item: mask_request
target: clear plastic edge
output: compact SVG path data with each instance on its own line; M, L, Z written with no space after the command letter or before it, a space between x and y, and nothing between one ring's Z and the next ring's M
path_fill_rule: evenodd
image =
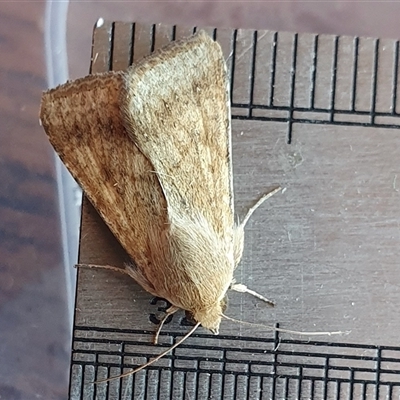
M70 327L73 324L75 291L76 281L76 270L72 267L78 260L79 240L80 214L82 194L80 188L57 156L54 151L54 158L56 174L61 236L62 244L63 264L65 279L65 285L67 301L67 309ZM69 1L59 1L47 0L45 12L45 27L44 31L45 59L47 71L47 75L48 87L51 88L68 81L68 61L66 41L66 29Z

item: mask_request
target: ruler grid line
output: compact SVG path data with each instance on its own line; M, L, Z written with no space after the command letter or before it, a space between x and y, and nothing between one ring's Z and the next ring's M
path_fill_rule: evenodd
M319 35L315 35L313 41L314 39L314 43L312 57L312 69L311 84L311 88L310 99L311 97L310 105L313 110L315 103L315 91L316 83L317 63L318 43L319 39Z
M292 140L292 132L293 118L294 106L294 102L296 87L296 66L297 60L298 40L298 36L297 32L294 36L293 45L292 63L291 70L291 79L290 83L291 89L290 97L289 116L288 126L287 139L287 143L290 144Z
M359 53L359 38L357 37L356 36L353 42L354 43L353 56L353 75L351 101L351 111L354 112L356 111L356 107L357 85L358 69Z
M278 32L274 32L273 41L273 50L271 66L271 82L270 93L269 106L273 108L274 102L275 87L276 73L276 60L277 56L278 40Z
M372 91L371 112L371 125L374 125L376 116L376 109L377 89L377 85L378 79L377 79L379 60L379 46L380 42L378 38L376 41L375 39L374 54L374 58L373 63L374 61L373 70L373 75L372 80L373 78L372 87Z
M160 373L164 370L174 373L182 373L186 390L197 390L204 385L206 392L213 393L213 379L206 379L207 376L223 376L222 381L233 375L236 385L246 392L250 392L250 377L257 377L261 379L272 378L272 392L277 392L280 387L278 377L287 379L289 393L292 389L288 382L297 382L296 389L297 395L305 386L314 393L316 381L322 383L323 398L327 398L330 391L328 383L338 384L338 394L342 384L349 385L351 391L357 385L374 384L378 395L381 387L400 387L400 361L392 365L395 361L391 354L385 356L383 351L387 350L400 352L400 347L381 347L342 343L316 342L283 339L276 333L270 338L256 338L223 336L223 340L229 339L233 345L231 350L222 346L203 344L205 338L209 339L215 337L211 335L196 334L192 339L201 340L201 344L187 344L185 348L192 348L196 355L177 354L175 350L164 358L171 361L169 367L153 365L143 372L143 384L146 389L154 380L148 381L150 373ZM106 377L111 377L111 370L117 369L122 372L127 368L135 368L137 364L131 364L127 357L149 360L153 356L134 347L149 345L151 334L147 333L142 341L114 338L119 335L126 337L129 331L132 335L137 335L139 331L131 330L110 330L93 328L91 333L87 326L83 329L76 327L74 338L74 356L79 355L80 359L73 357L73 366L79 366L81 372L75 379L80 380L80 386L83 390L83 383L104 377L99 375L99 368L106 368ZM119 360L114 362L104 361L98 358L108 355L113 357L119 355ZM331 351L310 351L309 346L318 344L321 349L327 347ZM162 332L162 336L172 336L175 342L182 333ZM221 351L222 357L210 356L209 351ZM164 381L158 378L156 391L160 391ZM358 361L357 365L347 366L346 360ZM358 354L347 354L342 351L346 348L349 352L353 348ZM101 385L94 385L93 392L95 399L98 394L97 388ZM381 373L386 373L385 382L381 381ZM187 373L194 374L189 384ZM118 390L122 391L123 384L119 381ZM369 378L357 374L373 374ZM112 351L107 351L107 346L114 346ZM84 349L79 350L80 344L86 345ZM330 376L330 372L336 371L335 376ZM247 353L252 354L252 358L246 357ZM85 338L79 338L80 334L85 334ZM287 351L284 346L292 346ZM158 349L169 345L154 347ZM100 338L92 337L97 335L103 336ZM211 363L220 363L217 367ZM205 351L202 356L199 350ZM115 350L117 343L121 345ZM221 387L221 395L225 391ZM264 361L258 357L265 357ZM125 347L129 345L130 351ZM94 373L89 372L89 367Z
M254 100L254 92L255 78L256 62L257 46L257 42L258 32L254 31L253 35L252 56L251 64L250 81L249 102L249 110L248 115L250 119L252 116Z

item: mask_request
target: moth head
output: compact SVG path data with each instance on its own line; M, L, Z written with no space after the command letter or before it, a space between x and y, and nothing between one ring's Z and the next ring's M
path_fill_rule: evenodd
M216 307L211 309L198 311L193 312L193 316L194 320L198 322L205 328L211 331L212 333L217 335L219 332L219 328L221 321L221 315L222 311L218 304Z
M205 328L211 331L215 335L219 334L219 328L221 321L223 313L227 307L227 299L225 296L222 300L211 307L206 309L198 310L189 313L191 322L197 322L201 324Z

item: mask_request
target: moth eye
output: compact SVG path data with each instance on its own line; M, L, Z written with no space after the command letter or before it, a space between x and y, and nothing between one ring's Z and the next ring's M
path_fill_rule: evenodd
M186 310L185 313L185 319L181 322L185 325L192 325L194 326L197 322L194 318L193 313L190 312Z
M229 303L228 297L226 294L225 296L221 301L220 305L221 305L222 312L225 312L228 307L228 301Z

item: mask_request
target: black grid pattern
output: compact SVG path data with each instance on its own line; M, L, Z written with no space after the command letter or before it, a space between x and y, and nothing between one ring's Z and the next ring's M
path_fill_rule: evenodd
M259 50L258 39L265 31L246 31L252 42L248 58L250 76L247 82L247 100L235 101L235 89L237 57L238 30L232 30L231 47L231 55L227 61L231 79L232 119L282 122L287 124L288 144L291 140L293 123L301 123L392 128L398 129L400 125L400 115L397 111L397 89L399 70L399 41L392 41L394 57L389 71L385 70L380 80L378 76L378 68L387 43L381 43L379 39L373 39L330 36L333 42L332 46L331 65L329 70L322 70L320 58L327 58L326 51L319 59L320 35L312 35L311 57L306 57L308 65L304 65L304 54L298 51L305 37L297 34L291 34L291 51L290 60L285 59L285 65L279 64L278 58L281 48L288 46L287 35L285 43L281 43L281 36L286 33L271 32L271 56L268 74L258 74L256 66L257 54ZM287 85L288 93L284 100L278 98L279 83L277 77L285 69L288 77ZM322 81L330 78L330 85L324 92L325 106L316 105L316 89ZM255 88L261 84L268 86L268 96L262 103L254 99ZM109 70L113 68L114 23L110 28ZM344 106L339 97L343 94L343 85L338 91L338 82L342 82L343 75L346 75L345 91L350 97ZM152 25L150 31L151 44L149 50L154 51L157 31L157 25ZM135 33L135 24L131 24L131 61L133 61ZM298 76L299 63L303 63L302 68L309 71L307 79ZM377 97L385 91L386 101L377 109ZM171 26L170 39L175 40L177 26ZM208 30L217 41L220 32L216 29ZM363 74L366 67L365 59L368 59L367 68L372 73L366 78ZM358 100L366 98L369 103L367 108L364 104L359 107ZM351 47L351 54L343 53L343 49ZM369 93L365 93L365 87L369 87ZM302 91L302 99L298 94ZM193 33L198 29L193 27ZM243 81L240 86L243 91ZM364 62L360 64L360 57Z
M203 399L394 399L400 397L400 347L376 346L315 341L287 340L275 333L268 337L240 337L221 335L196 334L156 364L132 376L96 385L91 382L120 374L145 362L173 343L183 334L162 332L160 345L155 346L151 344L152 333L139 330L111 330L92 327L75 327L72 357L70 399L180 399L190 398Z
M336 36L329 36L333 41L330 70L323 72L330 74L331 83L324 93L329 104L322 106L316 104L316 89L327 76L318 79L321 68L318 54L320 47L320 35L312 35L311 57L305 61L304 54L299 54L298 49L305 37L295 33L291 35L291 59L283 65L277 65L280 50L289 44L281 42L281 36L287 33L269 32L272 38L271 47L271 63L268 67L269 77L264 72L257 74L256 63L258 55L258 38L264 35L266 31L246 31L252 42L247 56L250 72L247 91L249 97L244 101L235 101L235 78L237 58L238 30L232 30L231 55L227 60L231 80L232 114L233 119L282 122L287 124L287 136L289 144L292 137L292 127L294 123L375 127L398 129L400 125L400 115L397 107L399 48L399 41L392 41L394 57L389 71L385 70L383 79L378 79L378 72L383 51L387 46L378 39L355 38ZM277 92L281 89L277 77L282 69L288 69L289 80L284 83L288 93L284 102L278 98ZM263 80L267 82L269 97L263 102L257 102L253 96L255 88ZM338 91L338 84L343 81L345 75L349 83L344 89L351 97L345 106L337 103L343 90L343 85ZM376 104L377 97L381 90L390 91L390 102L377 109ZM109 54L109 69L113 69L114 24L111 23L109 31L110 45ZM158 25L152 25L149 31L151 43L149 50L154 51ZM309 71L307 79L298 79L297 73L299 64L304 62L309 65L303 66ZM360 57L370 58L370 76L363 76L364 64L360 65ZM135 32L135 24L132 24L130 54L133 63ZM369 97L369 107L359 106L358 100ZM216 41L219 36L218 29L207 29ZM303 97L298 105L298 92L307 90L307 98ZM171 26L170 39L175 40L177 26ZM370 88L369 93L360 92L360 86ZM351 52L340 52L346 46L351 48ZM340 69L342 65L352 66L348 68ZM362 47L366 42L370 46ZM193 28L192 33L198 29Z
M379 89L377 76L380 53L380 39L374 39L373 48L371 52L373 70L369 93L370 103L369 109L357 108L358 88L361 83L359 77L360 73L358 61L360 56L359 48L360 38L353 38L352 82L351 87L346 89L352 94L349 106L345 108L336 105L338 93L337 88L338 77L337 72L340 61L339 50L341 42L341 37L334 37L334 48L331 72L332 78L330 89L325 95L329 97L329 107L324 108L315 106L315 96L316 78L318 71L318 51L319 35L314 36L313 56L308 67L310 75L307 83L308 99L302 99L309 106L295 106L297 87L305 82L299 82L296 78L298 56L299 34L293 34L293 42L290 68L290 93L286 104L277 103L275 96L276 89L277 53L279 49L279 33L275 33L273 37L273 46L272 61L269 80L270 84L269 91L270 95L267 103L256 103L253 98L254 85L257 84L255 62L257 55L257 42L258 32L254 30L253 37L251 74L249 93L249 101L239 103L232 100L232 119L284 122L288 124L288 140L290 144L293 123L302 123L375 127L393 128L398 129L400 125L400 114L396 111L397 105L397 93L399 50L399 41L394 43L394 58L392 66L391 98L390 104L384 109L376 110L377 93ZM264 116L254 115L256 111L280 111L282 116ZM236 30L233 39L233 59L235 61L236 37ZM235 63L233 60L232 65L231 76L235 75ZM234 93L232 78L231 93ZM347 116L345 120L341 120L343 116Z

